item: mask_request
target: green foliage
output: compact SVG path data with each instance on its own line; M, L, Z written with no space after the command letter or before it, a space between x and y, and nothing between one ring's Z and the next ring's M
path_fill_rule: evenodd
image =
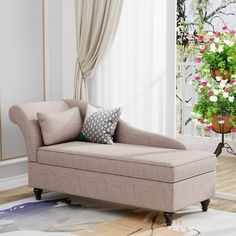
M209 128L212 124L213 115L216 114L220 120L224 120L224 117L229 117L234 129L232 130L236 131L236 42L235 31L230 31L224 26L224 31L215 33L211 32L206 33L200 36L197 45L196 43L197 60L200 64L199 71L199 76L196 76L192 83L195 90L198 94L198 101L193 108L193 119L196 123ZM218 69L222 72L214 80L211 75L212 69ZM229 81L226 77L225 79L226 70L229 70L231 76Z
M197 52L199 52L198 57L201 58L203 64L202 67L202 72L206 71L210 69L218 69L223 73L227 70L229 70L231 74L235 74L236 72L236 32L234 31L224 30L222 33L218 32L214 34L214 33L210 32L203 34L198 38L201 40L198 40L196 46Z
M209 80L206 86L202 86L200 81L195 80L194 82L195 91L199 94L198 102L194 105L193 110L193 119L197 124L205 126L211 126L212 124L213 115L216 114L220 120L225 116L231 117L231 121L233 124L234 128L236 128L236 94L235 90L236 88L236 84L226 84L221 90L218 84L213 80ZM228 94L224 91L229 88L230 92ZM214 100L210 99L214 96Z
M189 42L188 35L188 25L186 21L185 5L185 1L187 0L178 0L177 3L177 20L176 37L176 43L177 45L181 45L184 47L188 46Z
M213 0L192 0L191 6L191 10L186 9L186 0L177 0L177 21L176 34L177 54L179 61L184 61L191 60L192 56L192 50L188 48L195 44L194 38L197 36L202 34L204 30L209 29L215 31L217 26L214 22L220 21L224 22L224 20L228 18L236 15L236 0L224 0L217 6L213 8Z
M195 21L196 26L195 31L197 34L201 34L204 30L204 27L207 21L207 17L209 6L209 0L193 0L192 3L192 11L195 12L196 16Z

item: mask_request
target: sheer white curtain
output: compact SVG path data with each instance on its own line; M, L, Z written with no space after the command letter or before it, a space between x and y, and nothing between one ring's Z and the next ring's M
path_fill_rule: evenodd
M91 102L102 106L106 108L119 106L123 107L122 118L133 125L143 129L160 133L165 133L166 103L165 105L166 77L166 72L168 69L166 66L166 22L167 16L166 1L148 0L125 0L124 3L117 33L114 42L110 51L92 79L89 82L89 96Z

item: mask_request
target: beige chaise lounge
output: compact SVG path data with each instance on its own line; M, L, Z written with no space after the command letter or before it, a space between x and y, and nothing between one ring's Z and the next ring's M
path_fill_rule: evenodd
M133 128L123 121L119 120L114 139L115 145L107 145L75 141L49 146L44 145L36 114L38 112L57 112L78 106L83 120L85 115L87 104L81 101L65 100L66 101L44 102L11 106L9 113L11 121L19 125L25 140L29 162L29 186L33 187L37 199L41 199L42 189L55 191L118 203L149 209L163 211L167 225L171 225L173 212L195 203L201 202L203 211L207 211L210 197L214 197L215 187L215 175L216 157L211 153L199 151L187 151L184 145L175 140L157 134L146 132Z

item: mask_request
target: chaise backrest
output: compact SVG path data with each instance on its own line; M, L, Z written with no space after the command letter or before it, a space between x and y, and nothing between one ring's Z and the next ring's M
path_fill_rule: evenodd
M84 121L87 109L87 105L88 103L84 101L79 101L71 99L64 99L66 100L62 100L71 108L74 107L78 107L80 111L80 116L81 114L82 121Z
M57 112L65 110L70 108L70 107L66 102L62 101L52 101L48 102L43 102L31 103L19 105L13 105L9 110L9 116L12 122L16 124L20 127L22 133L25 141L27 152L28 157L29 161L36 161L36 154L37 148L43 146L43 141L37 117L37 112Z

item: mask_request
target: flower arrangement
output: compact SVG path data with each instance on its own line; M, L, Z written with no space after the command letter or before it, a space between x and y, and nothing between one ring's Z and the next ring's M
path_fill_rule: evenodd
M200 35L197 39L195 48L197 52L196 62L199 63L199 68L198 75L196 75L192 82L193 86L199 97L197 103L194 105L192 119L199 125L204 126L207 130L211 130L213 126L213 121L217 118L217 122L222 124L228 121L231 125L230 132L236 132L236 31L230 30L224 25L222 32L210 32Z

